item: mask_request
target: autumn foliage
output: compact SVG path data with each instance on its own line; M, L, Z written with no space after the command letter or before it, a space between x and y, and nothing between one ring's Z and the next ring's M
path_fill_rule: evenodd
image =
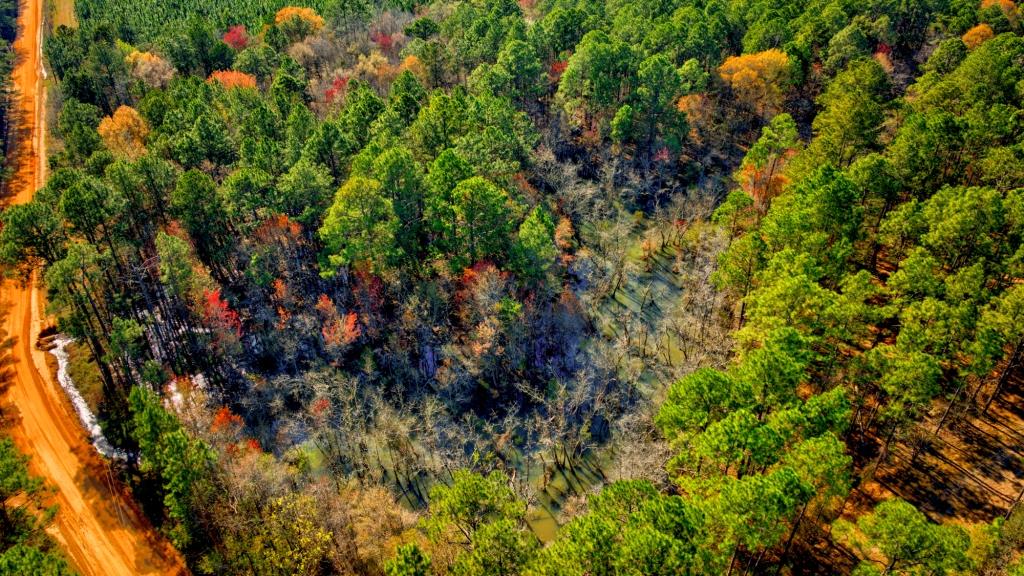
M761 114L770 113L781 108L785 95L785 88L789 78L789 57L779 49L771 49L761 52L729 57L718 70L721 77L732 89L738 98Z
M974 49L990 39L994 37L994 32L988 24L982 23L970 29L962 36L962 40L969 49Z
M744 163L736 176L742 189L750 195L758 206L765 206L773 198L779 195L789 181L783 172L774 168L778 161L768 165L760 166L754 163Z
M557 60L552 62L549 68L548 75L552 82L557 82L568 67L568 60Z
M1018 8L1016 4L1013 0L982 0L980 7L983 10L994 7L998 7L1006 17L1009 22L1013 25L1017 24L1019 16Z
M311 8L305 7L287 6L279 10L275 16L275 24L281 24L295 18L302 20L309 24L314 31L321 29L324 25L324 19Z
M317 301L316 308L323 322L321 332L326 344L330 346L346 346L356 341L361 333L358 321L358 315L352 311L343 315L339 313L333 301L327 295L322 294Z
M112 116L104 118L98 126L98 132L107 148L116 154L131 158L142 156L145 152L144 141L150 130L148 124L135 109L121 105Z
M518 3L523 12L528 14L532 12L536 5L536 0L518 0Z
M238 339L241 335L241 323L238 313L231 309L226 300L222 298L220 289L204 291L204 318L207 324L216 329L219 338L233 336Z
M235 25L228 29L222 38L223 42L227 44L237 51L242 50L248 46L249 40L247 31L244 25Z
M575 247L575 232L573 228L572 221L566 217L559 218L559 220L555 230L554 237L555 244L560 250L565 251L573 250Z
M425 67L421 60L417 56L410 54L403 59L399 66L399 72L409 71L422 83L427 84L427 72Z
M682 96L677 103L677 110L685 114L690 127L689 139L697 143L703 142L703 138L702 133L711 127L714 119L711 106L709 105L708 98L705 94L696 93Z
M394 41L392 36L393 35L378 31L373 31L370 35L371 40L378 46L381 51L388 52L393 47Z
M175 71L173 66L167 61L153 53L134 50L126 58L126 62L131 70L133 76L141 80L149 86L156 88L162 88L173 78Z
M325 92L325 100L330 103L334 102L345 94L349 80L349 76L343 76L335 78L332 82L331 85Z
M224 431L227 432L235 432L241 428L244 423L240 415L235 414L227 407L221 407L215 414L211 426L211 431L216 432Z
M388 57L378 51L374 51L367 55L361 54L357 57L357 62L353 69L355 75L361 79L365 80L378 88L383 89L391 83L399 72L398 66L392 65Z
M256 88L257 84L256 78L252 75L237 71L231 70L214 71L208 79L208 82L217 82L227 89L236 88Z
M894 71L894 66L889 52L878 50L880 51L875 52L873 56L874 60L879 64L886 73L891 75Z

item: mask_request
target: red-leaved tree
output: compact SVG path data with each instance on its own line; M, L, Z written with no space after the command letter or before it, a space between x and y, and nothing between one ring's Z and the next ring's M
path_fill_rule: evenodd
M246 48L249 42L249 38L246 29L244 25L239 24L229 28L222 38L223 42L227 44L235 50L240 51Z
M381 51L386 53L390 51L393 46L393 39L392 35L377 31L373 31L370 36L372 41L378 46Z
M231 309L227 301L222 298L220 289L204 290L204 319L206 324L213 332L215 345L225 351L237 347L242 334L241 323L238 313Z

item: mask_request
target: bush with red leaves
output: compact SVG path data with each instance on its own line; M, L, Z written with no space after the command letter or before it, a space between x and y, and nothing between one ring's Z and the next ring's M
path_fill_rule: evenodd
M235 50L240 51L246 48L249 42L249 38L246 29L244 25L239 24L229 28L222 38L223 42Z

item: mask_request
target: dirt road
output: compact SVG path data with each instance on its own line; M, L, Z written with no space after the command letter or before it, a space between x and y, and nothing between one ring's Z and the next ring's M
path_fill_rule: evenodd
M22 451L31 456L31 469L56 489L55 500L60 509L51 530L82 576L99 576L185 574L180 556L145 523L113 480L106 465L93 450L72 409L46 365L44 353L33 346L41 326L39 290L6 280L0 287L0 313L4 314L2 326L9 349L4 360L4 411L16 422L9 431ZM16 56L14 78L19 96L14 114L18 125L13 159L15 171L5 203L27 203L45 178L45 92L41 53L43 0L23 0L19 18L19 36L14 45Z

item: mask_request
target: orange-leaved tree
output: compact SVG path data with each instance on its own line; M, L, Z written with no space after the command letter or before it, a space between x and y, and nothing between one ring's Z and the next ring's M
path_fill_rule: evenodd
M968 49L973 49L979 46L988 40L994 37L994 30L987 24L983 23L975 26L966 32L961 38Z
M1012 0L982 0L980 7L982 11L995 7L999 8L1010 23L1011 25L1016 26L1019 18L1019 14L1017 4Z
M400 72L409 71L423 84L428 84L428 76L426 68L421 59L414 55L409 54L405 57L400 64L398 70Z
M255 77L247 73L231 70L222 70L213 72L208 79L208 82L219 82L225 89L238 88L256 88L257 82Z
M754 201L759 210L766 212L770 204L771 199L779 195L788 181L783 174L783 168L788 160L796 151L799 146L799 140L796 123L789 114L783 113L774 117L770 123L762 129L761 137L757 141L748 151L735 177L740 186Z

